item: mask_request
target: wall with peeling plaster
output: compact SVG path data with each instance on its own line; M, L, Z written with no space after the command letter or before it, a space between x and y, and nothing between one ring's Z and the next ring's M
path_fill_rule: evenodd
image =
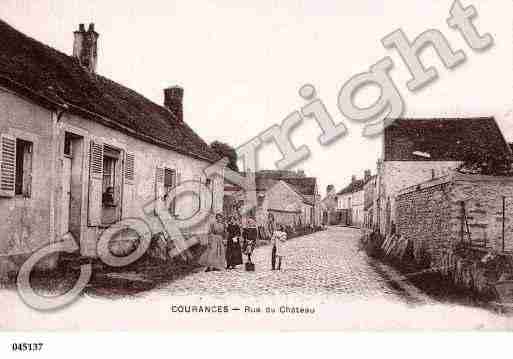
M201 177L204 184L205 180L204 169L210 165L208 162L191 158L187 156L131 137L125 134L97 123L72 115L67 114L63 116L61 127L63 137L65 129L78 129L80 133L84 135L87 144L90 140L99 141L135 155L135 195L123 212L123 218L136 217L146 221L154 234L163 230L159 220L154 214L146 215L143 208L155 199L155 176L157 167L165 167L177 170L181 176L181 181L197 180ZM97 240L104 228L89 227L87 221L87 205L83 210L81 248L83 254L91 256L95 254ZM191 195L178 198L176 209L179 218L186 219L197 213L199 203L198 197ZM224 187L223 181L220 177L216 177L211 185L213 190L212 213L222 212L223 205ZM208 220L202 224L193 228L183 230L189 234L202 234L208 231ZM88 197L87 191L89 178L88 177L89 171L88 156L86 156L86 169L84 177L84 198ZM86 144L85 148L87 152L90 146Z
M31 193L30 199L19 196L12 198L0 198L0 255L2 259L0 265L0 271L2 271L2 266L12 268L12 263L6 263L6 257L10 257L16 267L32 252L53 240L52 211L52 189L54 188L51 168L53 163L52 158L52 113L4 89L0 89L0 133L7 134L33 142L33 169Z
M57 123L57 114L51 112L6 90L0 89L0 133L7 133L33 142L33 164L32 197L0 198L0 274L17 269L29 255L51 241L58 240L61 223L62 181L64 135L67 130L84 138L83 149L81 196L80 225L75 234L80 245L82 254L96 255L96 243L104 228L89 227L87 220L89 169L89 140L95 139L129 152L135 154L135 194L126 207L123 218L136 217L145 219L155 234L163 230L156 215L145 215L143 207L155 198L155 175L157 166L176 169L181 175L181 181L205 179L203 170L211 164L133 138L127 135L94 122L69 114L64 114ZM199 203L197 197L191 195L180 198L177 202L177 212L180 218L190 217L197 211ZM213 195L212 208L213 212L221 212L224 191L222 178L216 177L211 185ZM189 234L202 235L208 230L208 219L203 224L183 231ZM46 267L56 265L53 257L50 262L42 264Z

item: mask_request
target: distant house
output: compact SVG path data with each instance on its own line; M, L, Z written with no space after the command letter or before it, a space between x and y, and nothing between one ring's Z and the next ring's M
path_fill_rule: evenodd
M337 196L336 191L334 185L328 185L326 191L326 196L321 200L322 222L323 225L330 225L339 224L340 220L339 212L337 210Z
M362 227L364 220L364 179L359 179L355 176L352 176L350 184L338 192L337 195L338 210L342 212L342 224L349 226Z
M157 218L143 210L144 206L156 200L162 201L164 194L180 180L196 179L207 182L202 170L219 158L184 120L182 108L183 90L177 86L164 90L164 106L158 105L136 92L96 73L98 35L92 23L87 30L82 24L74 34L73 56L69 56L24 35L0 20L0 145L1 150L0 197L0 256L27 254L50 242L58 241L66 234L71 234L80 245L83 255L95 256L97 239L104 229L116 221L131 217L145 218L154 226L153 231L160 231ZM189 216L194 209L193 199L173 202L169 209L171 214L180 218ZM223 180L215 179L209 185L214 197L213 211L222 210ZM206 226L195 228L194 233L205 233Z
M490 117L483 118L425 119L398 119L385 129L383 144L383 157L378 166L378 176L376 185L378 189L378 216L374 218L374 225L378 225L382 234L386 234L390 232L395 221L395 198L401 190L448 174L465 162L473 158L497 158L504 157L511 158L511 150L504 138L494 118Z
M364 193L364 223L363 227L370 229L375 228L374 224L377 217L377 207L378 203L377 200L378 196L377 187L377 175L371 175L371 170L366 170L365 172L363 189Z
M258 206L253 213L260 225L264 227L271 212L277 221L289 225L311 225L316 226L320 224L320 203L319 196L317 192L317 183L316 178L310 177L306 177L303 172L262 170L255 173L255 182L258 202ZM245 200L245 192L239 187L227 182L225 185L225 213L230 214L235 213Z

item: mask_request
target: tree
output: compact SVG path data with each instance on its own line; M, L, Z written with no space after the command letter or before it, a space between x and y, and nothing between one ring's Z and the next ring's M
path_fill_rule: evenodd
M211 143L210 148L222 157L227 157L229 160L227 167L232 170L237 172L238 170L237 159L237 154L235 149L229 145L225 143L217 141L215 141Z
M474 149L470 149L466 153L463 163L457 170L462 173L487 175L498 176L513 176L512 160L509 154L492 153L492 154Z

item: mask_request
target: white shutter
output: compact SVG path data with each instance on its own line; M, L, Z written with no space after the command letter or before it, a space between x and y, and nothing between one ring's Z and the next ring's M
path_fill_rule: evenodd
M135 155L132 153L125 153L124 170L124 178L122 206L122 214L123 218L131 217L135 215L131 209L136 205L135 200Z
M175 216L179 216L179 207L178 203L179 203L177 198L175 198L174 201L173 205L174 207L174 214ZM182 175L177 169L176 176L176 185L180 185L182 180Z
M16 167L16 138L6 135L1 135L0 138L0 197L15 197Z
M102 205L103 183L103 144L91 141L90 146L90 156L89 169L90 173L89 180L89 197L88 220L89 226L100 226L102 223Z
M155 200L158 201L162 201L165 194L164 182L165 170L165 169L161 167L157 167L156 169L155 182ZM157 215L157 208L155 205L155 215Z

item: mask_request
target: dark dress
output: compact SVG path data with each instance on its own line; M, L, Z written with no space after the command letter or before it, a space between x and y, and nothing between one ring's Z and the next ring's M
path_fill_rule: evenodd
M227 237L226 257L227 267L243 264L242 254L240 242L240 227L235 224L229 224L227 227L228 239ZM233 238L238 238L234 243Z
M248 259L250 259L252 253L256 246L257 236L257 229L256 224L254 220L250 220L249 222L248 220L247 227L243 229L244 244L243 249L244 253L248 256Z

